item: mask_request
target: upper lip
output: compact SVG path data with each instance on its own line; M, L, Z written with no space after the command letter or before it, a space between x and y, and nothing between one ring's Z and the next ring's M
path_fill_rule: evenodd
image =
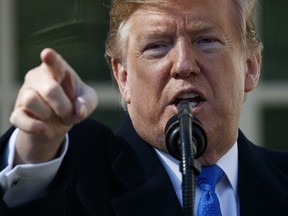
M192 102L196 102L205 101L205 96L203 92L197 89L193 88L185 88L187 89L182 89L177 92L172 99L171 104L175 104L176 105L182 100L188 100Z

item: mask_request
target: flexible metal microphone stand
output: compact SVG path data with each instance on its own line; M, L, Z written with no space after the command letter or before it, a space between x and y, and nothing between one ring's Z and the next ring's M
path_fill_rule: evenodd
M168 121L165 129L166 135L166 142L167 148L170 154L180 161L180 170L182 174L182 187L183 207L183 211L185 216L194 216L195 185L195 176L199 175L201 171L201 165L196 159L200 157L204 152L206 148L207 142L206 134L199 120L193 119L192 112L192 108L190 102L186 101L183 101L177 106L178 110L178 115L174 116Z

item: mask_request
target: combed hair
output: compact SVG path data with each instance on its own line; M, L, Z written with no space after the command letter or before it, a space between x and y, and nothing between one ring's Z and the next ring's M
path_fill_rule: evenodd
M127 37L129 28L128 27L127 22L130 16L143 4L164 4L168 1L158 0L112 0L109 16L110 16L110 23L108 35L106 42L106 46L105 57L109 65L112 58L117 59L122 62L125 61L123 53L125 50L125 38ZM256 33L254 21L254 17L255 9L257 4L257 0L233 0L234 3L238 12L239 22L241 34L243 41L243 47L252 53L260 47L262 48L262 44Z

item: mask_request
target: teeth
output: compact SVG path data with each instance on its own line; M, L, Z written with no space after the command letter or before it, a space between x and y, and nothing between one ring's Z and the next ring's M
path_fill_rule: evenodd
M191 104L192 108L193 107L197 106L199 102L198 99L195 98L201 97L196 93L194 92L190 92L188 93L184 93L178 97L178 99L183 100L189 100ZM195 99L197 100L192 100Z
M189 92L191 93L185 93L179 96L179 98L185 99L198 97L199 95L193 92Z
M191 102L191 106L193 107L197 106L198 103L194 102Z

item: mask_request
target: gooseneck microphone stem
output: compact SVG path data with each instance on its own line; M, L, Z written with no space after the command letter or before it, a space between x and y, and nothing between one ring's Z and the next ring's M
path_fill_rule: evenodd
M201 122L196 118L192 114L192 106L190 102L184 100L179 103L177 107L178 113L170 118L167 123L165 128L166 142L166 146L169 153L175 158L180 161L180 171L182 174L182 189L183 207L183 211L185 216L194 216L195 185L195 176L200 174L201 169L201 165L197 160L205 151L207 144L207 137L205 131Z
M193 216L194 214L195 187L195 174L200 174L198 173L200 166L194 158L195 152L196 150L195 143L193 143L192 130L192 120L193 120L191 104L187 101L182 101L178 106L178 116L180 128L180 144L182 159L181 157L180 170L182 173L182 189L183 207L183 211L185 216Z

